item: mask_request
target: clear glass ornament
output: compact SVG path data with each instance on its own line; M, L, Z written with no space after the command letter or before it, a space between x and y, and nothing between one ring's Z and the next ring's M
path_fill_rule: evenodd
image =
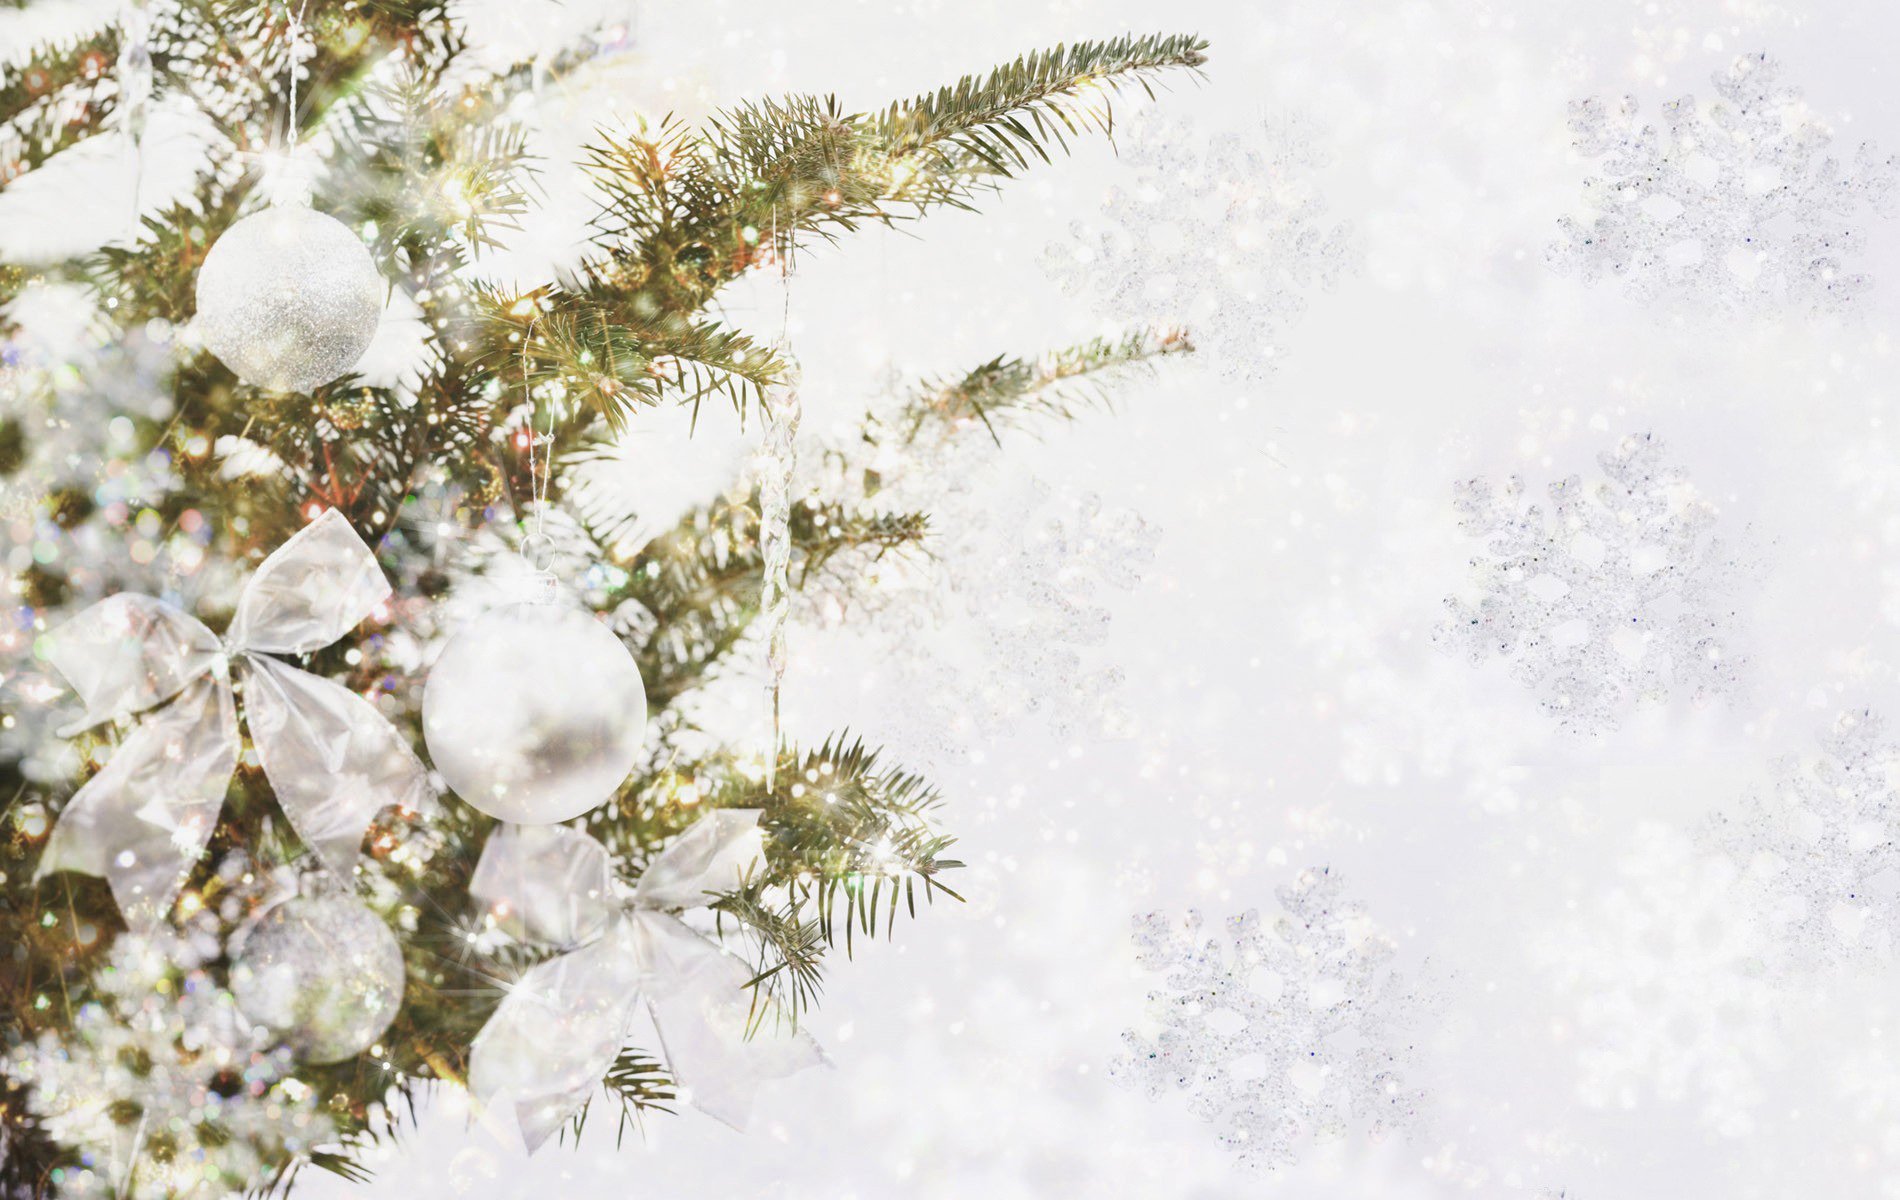
M374 336L383 306L386 285L366 246L347 226L330 216L295 202L277 204L235 222L211 247L196 280L197 327L205 346L245 382L270 390L306 392L340 377L358 363Z
M231 970L231 990L239 1010L250 1020L273 1030L307 1063L332 1063L352 1058L374 1044L392 1023L404 995L404 962L397 939L376 914L351 895L338 893L294 897L271 908L244 936Z
M607 801L632 770L645 737L646 695L637 665L624 644L592 615L553 603L518 603L487 613L454 634L431 669L423 700L423 734L435 766L453 791L472 806L498 819L525 824L548 824L570 819Z

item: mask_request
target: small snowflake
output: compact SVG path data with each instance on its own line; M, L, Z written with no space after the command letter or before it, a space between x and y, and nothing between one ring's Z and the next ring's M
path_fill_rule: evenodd
M1409 1123L1420 1100L1401 1078L1410 1048L1398 1033L1412 1018L1417 1002L1389 966L1395 950L1358 905L1342 901L1340 879L1326 870L1312 870L1277 894L1283 913L1267 928L1253 910L1227 920L1222 936L1205 935L1199 914L1190 910L1183 925L1153 914L1136 920L1138 958L1164 974L1161 987L1150 994L1150 1014L1161 1030L1152 1038L1132 1029L1123 1036L1130 1052L1112 1066L1114 1077L1158 1099L1170 1086L1189 1092L1192 1111L1217 1125L1220 1138L1249 1166L1271 1169L1293 1161L1297 1141L1312 1136L1337 1136L1356 1120L1375 1132Z
M1071 241L1051 245L1043 258L1049 274L1065 291L1090 297L1102 313L1119 321L1158 326L1186 325L1205 357L1230 375L1257 375L1273 367L1285 350L1280 336L1304 309L1307 289L1331 286L1349 257L1349 231L1324 220L1325 207L1310 177L1325 161L1309 129L1297 122L1266 123L1250 138L1228 133L1203 140L1184 122L1139 118L1123 141L1137 177L1131 185L1111 188L1099 222L1073 224Z
M1788 999L1775 981L1780 939L1758 916L1756 882L1729 855L1707 852L1686 835L1656 823L1645 823L1638 829L1635 848L1619 865L1619 882L1573 920L1533 944L1532 959L1571 1003L1568 1037L1577 1043L1581 1099L1595 1108L1630 1107L1647 1091L1666 1101L1699 1100L1701 1119L1713 1132L1740 1137L1753 1128L1754 1110L1767 1098L1762 1078L1784 1054L1778 1013Z
M1553 266L1588 282L1617 276L1633 296L1736 310L1789 306L1805 310L1842 308L1868 289L1870 280L1845 266L1863 249L1856 221L1865 210L1887 211L1898 163L1863 143L1849 165L1834 156L1832 131L1815 117L1797 90L1779 82L1780 66L1764 54L1743 57L1713 77L1718 99L1704 106L1690 95L1663 105L1660 126L1640 119L1633 98L1613 105L1595 97L1573 103L1570 124L1578 151L1599 161L1600 173L1585 181L1586 216L1561 220L1562 238L1550 249Z
M1606 478L1586 489L1576 475L1550 486L1550 510L1523 505L1524 482L1513 476L1501 490L1482 478L1458 486L1455 499L1464 530L1487 543L1472 565L1479 600L1447 599L1452 615L1437 630L1439 645L1464 653L1475 666L1498 654L1512 661L1513 674L1568 728L1591 731L1614 727L1637 698L1660 698L1686 691L1697 701L1734 688L1738 663L1731 649L1734 616L1724 595L1740 571L1711 533L1717 512L1666 458L1661 443L1646 435L1628 437L1598 460Z
M1713 842L1764 875L1764 912L1788 927L1797 953L1821 961L1859 950L1891 951L1900 889L1900 751L1877 716L1861 713L1841 715L1822 741L1818 759L1789 758L1778 764L1778 783L1769 795L1749 798L1734 816L1724 816L1713 828Z

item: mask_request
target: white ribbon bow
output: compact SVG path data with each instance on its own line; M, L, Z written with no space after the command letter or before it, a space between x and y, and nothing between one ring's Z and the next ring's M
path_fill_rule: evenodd
M233 665L243 674L247 722L260 764L290 824L326 867L347 877L371 819L386 805L420 809L434 803L426 771L404 739L367 700L344 687L270 657L308 652L329 645L359 623L392 592L372 553L339 512L329 509L266 558L245 586L226 637L221 640L194 617L150 596L122 593L83 610L49 635L44 654L81 696L86 715L60 731L66 736L106 721L147 712L99 773L66 804L36 873L66 870L105 877L130 926L147 929L164 919L211 836L241 746L231 674Z
M576 948L533 967L511 987L472 1045L468 1089L482 1103L502 1095L511 1100L529 1150L537 1149L585 1104L618 1055L641 1000L649 1007L670 1072L696 1107L735 1128L744 1129L759 1085L826 1061L810 1035L772 1019L753 1022L748 965L681 921L676 912L705 904L710 894L736 885L763 852L758 810L715 810L700 819L650 864L630 892L617 892L605 847L583 831L567 827L504 825L490 838L470 884L470 892L534 941Z

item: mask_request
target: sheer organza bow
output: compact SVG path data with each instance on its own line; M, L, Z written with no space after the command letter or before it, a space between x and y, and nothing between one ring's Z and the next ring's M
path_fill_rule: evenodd
M648 1006L670 1071L695 1107L736 1128L745 1127L759 1085L825 1061L811 1037L769 1013L760 1021L747 986L753 973L745 963L681 921L678 911L705 905L711 894L734 886L762 855L757 810L715 810L700 819L651 863L631 890L617 887L604 846L582 831L566 827L504 825L489 839L469 890L529 941L572 949L537 965L514 982L472 1046L468 1086L478 1101L509 1100L530 1150L536 1149L586 1102L621 1050L641 1001Z
M84 610L48 636L44 656L68 679L86 707L83 718L60 731L67 736L106 721L144 714L101 771L67 802L38 867L39 875L65 869L106 878L129 925L144 929L164 919L211 835L241 748L232 676L242 679L247 722L259 762L290 825L327 868L347 877L371 819L386 805L416 810L434 803L426 771L405 740L367 700L342 686L271 657L306 653L331 644L366 617L392 591L372 553L339 512L328 509L264 560L245 587L223 640L195 618L153 597L131 594L116 595Z

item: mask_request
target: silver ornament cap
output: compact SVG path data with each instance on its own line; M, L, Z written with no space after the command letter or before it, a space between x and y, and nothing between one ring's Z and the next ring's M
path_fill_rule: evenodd
M376 332L383 305L386 284L364 243L341 222L301 203L279 203L235 222L212 246L196 278L196 325L205 346L246 383L274 391L308 392L339 377L358 364Z

